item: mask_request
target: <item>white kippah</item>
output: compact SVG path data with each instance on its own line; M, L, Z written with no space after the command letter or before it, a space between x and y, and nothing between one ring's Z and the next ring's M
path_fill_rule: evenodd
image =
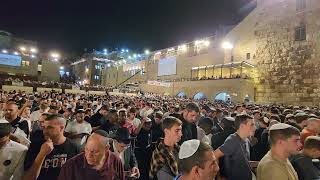
M192 139L194 140L190 140L186 141L181 145L179 153L179 159L184 159L192 156L198 149L200 144L200 140Z
M4 119L6 118L1 118L0 120L0 124L8 124L10 123L6 120Z
M265 117L263 117L263 121L266 123L269 123L269 118Z
M277 123L279 124L275 124L271 126L269 130L271 131L272 130L279 130L286 129L292 127L291 125L283 123Z
M235 118L231 117L225 117L226 120L234 122L235 120Z

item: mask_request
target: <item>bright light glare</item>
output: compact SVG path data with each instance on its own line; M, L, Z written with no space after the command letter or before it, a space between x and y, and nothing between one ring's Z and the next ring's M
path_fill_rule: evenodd
M60 58L60 54L56 53L51 53L51 57L55 58L56 59Z
M26 48L23 46L21 46L20 49L22 51L26 51Z
M210 41L207 40L204 42L205 46L209 46L210 45Z
M30 51L33 53L37 53L39 51L35 48L30 48Z
M181 44L178 48L179 50L184 52L187 51L187 47L184 43L182 46Z
M226 49L232 49L233 47L233 45L231 43L227 42L223 42L222 45L223 48Z

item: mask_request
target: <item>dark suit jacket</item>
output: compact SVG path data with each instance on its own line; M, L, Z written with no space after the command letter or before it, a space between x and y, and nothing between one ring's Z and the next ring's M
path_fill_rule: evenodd
M138 167L138 165L134 152L133 148L131 146L127 148L124 152L124 169L125 171L129 171L134 167ZM113 144L113 140L111 140L110 143L110 151L113 152L114 152Z

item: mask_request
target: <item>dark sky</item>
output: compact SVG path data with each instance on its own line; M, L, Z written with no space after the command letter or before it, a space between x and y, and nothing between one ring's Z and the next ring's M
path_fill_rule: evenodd
M153 50L160 49L212 35L219 24L231 24L237 22L253 7L249 4L254 0L30 0L26 1L16 0L7 0L1 3L0 20L0 29L8 31L19 37L37 41L40 49L57 49L66 53L74 52L81 53L84 48L92 49L113 48L127 48L135 50L142 50L146 48Z

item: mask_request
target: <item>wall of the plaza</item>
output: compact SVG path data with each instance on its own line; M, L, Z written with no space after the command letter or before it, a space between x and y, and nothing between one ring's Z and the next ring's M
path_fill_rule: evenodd
M257 73L255 79L256 85L256 100L259 102L272 102L292 104L319 105L320 95L320 83L318 71L320 64L320 1L316 0L306 0L306 6L304 9L297 11L296 0L260 0L256 9L226 36L227 40L233 40L235 47L233 50L234 56L242 58L248 53L252 54L254 58L253 63L257 65ZM295 37L296 33L296 28L304 24L306 28L306 39L297 41Z

